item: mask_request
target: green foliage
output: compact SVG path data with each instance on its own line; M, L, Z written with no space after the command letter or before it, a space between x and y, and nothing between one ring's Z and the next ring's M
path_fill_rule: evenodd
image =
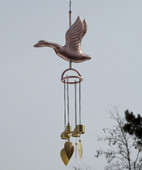
M123 127L124 131L130 134L130 135L134 135L137 139L138 144L142 146L142 118L139 113L137 116L137 117L132 113L134 112L129 112L129 110L126 110L125 113L125 118L127 122L125 123Z

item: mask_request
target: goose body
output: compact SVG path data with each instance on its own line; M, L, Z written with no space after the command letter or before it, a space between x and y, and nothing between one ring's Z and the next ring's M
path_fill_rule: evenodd
M64 59L65 60L77 63L89 60L91 57L86 54L83 53L81 49L81 41L83 37L87 31L87 25L86 20L81 21L80 17L78 17L74 24L70 27L66 33L66 44L63 46L62 46L58 44L42 40L40 40L36 45L35 43L34 47L50 47L54 49L57 55Z

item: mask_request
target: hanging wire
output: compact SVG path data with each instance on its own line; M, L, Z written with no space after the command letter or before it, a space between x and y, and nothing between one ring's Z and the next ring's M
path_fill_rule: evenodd
M69 29L71 27L72 23L71 18L72 12L71 8L72 2L71 0L69 2ZM72 61L69 61L69 68L72 68Z
M79 124L81 124L81 81L79 84Z
M72 1L70 0L69 5L69 11L71 11L71 7Z
M72 1L70 0L69 5L69 27L71 27L71 13L72 15L71 7Z
M69 122L69 91L68 78L67 81L67 104L68 116L68 124Z
M77 92L76 91L78 90L76 89L76 83L75 83L75 126L77 125ZM76 82L76 81L75 81Z
M66 84L64 80L64 130L66 127Z

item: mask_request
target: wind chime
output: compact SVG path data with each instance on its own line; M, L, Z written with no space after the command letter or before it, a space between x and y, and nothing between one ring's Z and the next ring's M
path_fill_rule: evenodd
M50 47L54 49L57 55L64 59L65 60L69 61L69 68L64 71L61 76L61 81L63 82L64 86L64 130L61 134L61 139L65 140L64 148L61 150L60 154L61 158L65 165L67 165L72 156L74 152L74 146L72 142L71 143L71 138L76 138L75 146L76 150L76 151L78 147L78 153L80 160L82 157L83 152L81 140L81 135L85 133L85 126L82 124L81 119L81 84L83 79L82 78L81 74L76 69L72 68L72 63L78 63L86 61L92 58L86 54L83 53L81 49L81 41L87 31L87 25L86 20L81 20L79 16L74 23L73 25L71 22L71 17L72 13L71 8L71 0L70 0L69 5L69 28L66 33L66 45L62 46L58 44L42 40L40 40L36 45L35 43L34 47ZM71 100L74 101L74 110L75 126L73 131L70 122L70 106L71 102L70 89L73 85L74 87L74 99ZM77 152L76 155L77 157Z
M81 140L81 135L85 133L85 127L81 122L81 81L83 80L80 74L77 70L70 68L66 70L62 73L61 80L64 84L64 130L61 134L61 139L65 140L64 148L62 149L60 154L63 161L65 165L67 165L74 152L74 146L72 142L71 141L71 137L76 138L75 148L76 152L78 147L78 153L80 160L82 157L83 152ZM70 86L74 86L74 108L75 126L73 131L72 128L70 124ZM65 73L68 73L69 71L73 71L73 73L77 73L77 74L69 76L67 74L65 77ZM79 105L79 110L77 113L77 105ZM79 137L79 142L77 142L77 140ZM79 116L79 118L77 121L77 117ZM75 156L77 157L77 153ZM78 98L78 102L77 100Z

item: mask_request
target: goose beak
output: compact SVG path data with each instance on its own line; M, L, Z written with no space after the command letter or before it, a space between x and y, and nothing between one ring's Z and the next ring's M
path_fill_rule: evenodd
M88 59L90 60L91 58L89 55Z
M45 41L41 40L32 47L45 47Z
M34 45L33 46L33 47L37 47L37 44L36 44Z
M39 41L38 44L37 42L34 46L33 44L33 47L40 47Z

